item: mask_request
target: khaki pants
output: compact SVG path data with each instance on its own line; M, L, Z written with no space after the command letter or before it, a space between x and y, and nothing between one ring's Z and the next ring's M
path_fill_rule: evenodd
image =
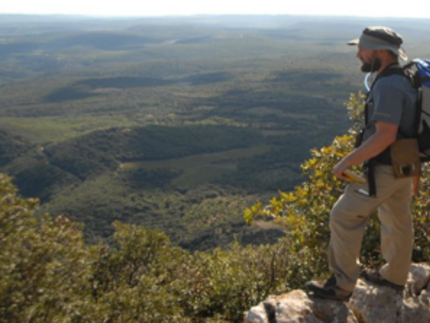
M329 249L329 259L330 269L334 272L338 286L346 291L353 291L359 272L359 256L363 235L368 218L374 210L378 209L378 216L381 222L381 250L386 263L380 270L380 274L387 280L398 285L405 285L411 262L413 242L413 223L410 209L411 199L411 190L412 178L395 179L393 175L392 166L378 165L375 169L375 174L377 193L377 197L369 197L359 192L360 188L368 193L368 184L350 183L344 193L333 207L330 218L330 225L331 235Z

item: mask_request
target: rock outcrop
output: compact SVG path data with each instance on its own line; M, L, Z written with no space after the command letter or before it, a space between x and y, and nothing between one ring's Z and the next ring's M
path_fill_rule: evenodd
M349 302L332 301L312 297L301 290L295 290L287 294L276 296L271 296L245 314L244 323L315 323L319 322L336 323L430 323L430 264L412 264L406 288L402 293L388 287L378 286L359 280Z

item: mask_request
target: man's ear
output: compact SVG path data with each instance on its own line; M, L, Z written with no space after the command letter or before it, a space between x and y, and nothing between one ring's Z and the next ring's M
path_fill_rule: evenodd
M381 49L383 50L378 50L374 51L376 52L376 57L381 58L379 59L384 59L388 58L390 54L389 51L390 50Z
M375 50L374 53L375 53L375 57L381 58L381 56L382 58L384 54L384 50Z

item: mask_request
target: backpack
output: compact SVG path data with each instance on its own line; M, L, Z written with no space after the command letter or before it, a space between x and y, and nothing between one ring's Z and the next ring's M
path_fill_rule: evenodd
M430 60L416 59L400 68L388 68L381 73L373 83L370 90L367 85L367 76L364 83L370 92L377 81L379 77L384 77L396 74L408 78L414 88L418 89L418 95L416 103L417 113L415 114L414 129L414 133L413 138L417 139L420 156L419 161L424 162L430 161ZM381 162L384 164L392 164L391 155L389 147L379 155L367 161L365 165L368 171L369 196L376 196L376 188L374 172L375 162ZM368 107L366 101L365 112L365 123L367 127L369 118L368 113ZM358 142L356 146L361 144L363 133L362 130L358 138Z
M409 77L414 87L418 90L417 109L418 112L416 116L415 125L415 137L417 137L420 154L420 160L423 162L430 161L430 60L415 59L403 67L405 75Z
M421 162L425 162L430 161L430 60L426 60L417 58L400 68L386 69L380 77L389 76L395 74L406 77L418 91L418 95L416 105L417 111L414 128L415 129L415 133L413 137L417 139L419 148ZM367 84L367 78L365 82L366 87L370 90ZM373 85L377 82L375 81Z

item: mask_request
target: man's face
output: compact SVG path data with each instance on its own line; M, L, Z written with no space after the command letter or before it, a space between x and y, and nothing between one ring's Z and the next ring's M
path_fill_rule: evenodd
M361 62L362 63L361 70L363 72L374 72L379 70L381 66L381 60L378 58L375 50L373 50L359 46L358 47L357 57Z

